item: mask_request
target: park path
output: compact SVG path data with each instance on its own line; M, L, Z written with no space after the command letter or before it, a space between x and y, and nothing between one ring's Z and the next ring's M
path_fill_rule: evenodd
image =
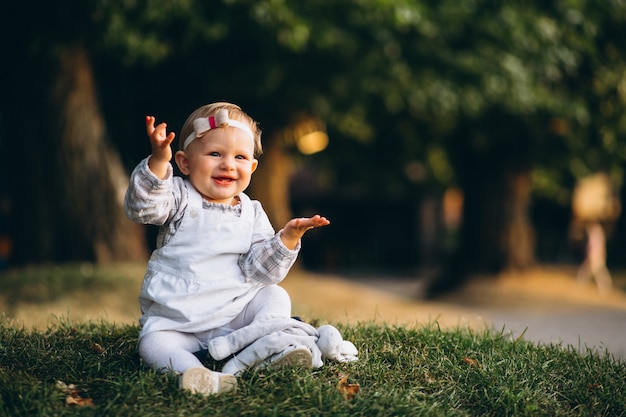
M518 274L506 274L498 277L478 278L457 291L435 300L420 299L423 283L418 279L383 277L344 277L300 273L283 283L292 296L295 314L336 322L351 323L370 321L404 325L422 325L435 321L442 327L468 326L475 329L492 328L510 333L514 338L523 333L526 340L545 344L558 343L583 351L589 348L602 353L607 351L617 358L626 359L626 294L622 289L601 297L593 285L580 286L573 279L575 271L571 268L550 268L544 267Z

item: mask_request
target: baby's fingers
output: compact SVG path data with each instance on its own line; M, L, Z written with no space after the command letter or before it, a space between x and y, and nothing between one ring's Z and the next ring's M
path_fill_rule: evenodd
M146 131L151 141L159 144L165 140L169 140L170 143L173 138L168 136L166 131L167 125L166 123L161 123L155 126L155 117L151 116L146 116Z
M175 136L174 132L167 133L167 123L159 123L156 127L152 126L152 132L149 134L151 141L163 146L168 146L173 140Z
M311 219L315 226L325 226L331 223L330 222L326 217L316 215L311 218Z
M312 228L325 226L331 223L330 222L330 221L324 217L317 215L315 215L314 217L301 219L300 224L299 222L299 227L304 228Z
M155 120L155 117L151 116L146 116L146 131L149 137L150 136L151 137L155 130L154 124Z

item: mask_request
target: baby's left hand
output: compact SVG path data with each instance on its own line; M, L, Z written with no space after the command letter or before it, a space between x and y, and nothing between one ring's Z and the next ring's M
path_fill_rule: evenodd
M317 215L309 218L296 218L289 221L282 230L281 237L283 244L290 249L294 249L298 242L307 231L314 228L326 226L330 224L330 221L324 217Z

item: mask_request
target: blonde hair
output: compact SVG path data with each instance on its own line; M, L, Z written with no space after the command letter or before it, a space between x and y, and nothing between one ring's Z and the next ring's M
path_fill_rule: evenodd
M200 107L191 113L183 125L179 138L179 149L183 150L184 141L194 130L193 121L197 119L211 116L216 114L220 110L227 109L229 118L248 124L254 136L254 156L257 157L262 154L261 131L257 122L248 115L238 106L234 104L226 102L215 102Z

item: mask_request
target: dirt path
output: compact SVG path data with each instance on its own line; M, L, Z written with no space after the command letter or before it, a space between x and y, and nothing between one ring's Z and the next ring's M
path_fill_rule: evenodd
M295 313L307 317L315 317L333 322L355 323L361 321L370 321L413 326L423 325L435 321L442 327L468 326L475 329L493 328L516 337L523 334L526 340L546 344L562 344L583 351L590 349L600 353L608 352L617 358L626 359L626 292L618 289L610 294L601 296L593 285L580 286L573 279L576 270L569 268L541 268L522 274L511 274L474 280L458 291L434 301L420 300L413 295L420 293L419 282L389 278L363 278L357 282L338 277L301 274L285 283L292 296Z
M300 273L287 279L283 285L292 295L295 313L342 322L353 322L373 320L404 324L424 323L436 319L443 325L456 325L460 323L481 324L488 318L485 314L499 310L513 312L541 312L579 310L584 308L603 307L626 311L626 294L619 291L601 297L592 285L580 287L574 282L568 269L543 268L521 274L509 274L498 277L478 278L459 290L433 301L426 301L415 297L420 291L420 282L390 277L366 278L349 280L340 276Z
M447 302L437 302L415 299L413 287L419 284L407 281L395 281L381 277L376 280L357 281L334 275L320 275L301 272L291 277L282 284L292 297L293 313L303 317L338 323L374 322L405 325L418 325L436 321L443 326L455 326L459 324L481 325L484 321L473 309Z

